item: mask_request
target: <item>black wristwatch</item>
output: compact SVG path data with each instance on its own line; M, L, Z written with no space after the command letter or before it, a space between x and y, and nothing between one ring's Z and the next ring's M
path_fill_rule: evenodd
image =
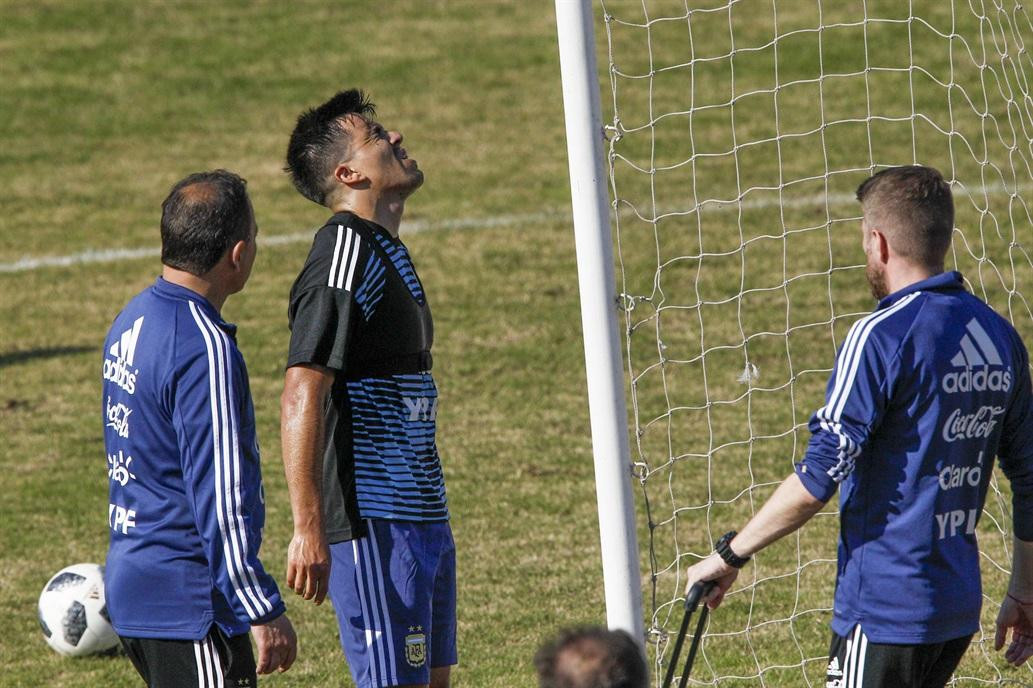
M737 536L737 531L733 530L723 535L717 542L715 546L715 552L729 565L737 569L741 569L750 559L750 557L741 557L735 554L730 547L730 542Z

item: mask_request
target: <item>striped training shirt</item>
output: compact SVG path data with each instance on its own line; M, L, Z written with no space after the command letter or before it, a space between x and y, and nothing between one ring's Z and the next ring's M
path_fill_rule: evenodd
M431 372L432 363L433 321L423 288L404 243L377 225L349 213L336 214L316 234L307 260L292 288L288 315L292 334L287 365L317 364L335 371L335 381L325 416L324 495L328 538L334 543L363 534L362 519L436 521L449 519L444 480L435 440L438 393Z

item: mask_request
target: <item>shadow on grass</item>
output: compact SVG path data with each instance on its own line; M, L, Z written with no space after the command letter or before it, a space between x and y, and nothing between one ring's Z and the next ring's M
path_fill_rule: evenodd
M63 347L50 347L4 353L0 353L0 368L40 359L46 359L98 351L97 347L91 346L67 346Z

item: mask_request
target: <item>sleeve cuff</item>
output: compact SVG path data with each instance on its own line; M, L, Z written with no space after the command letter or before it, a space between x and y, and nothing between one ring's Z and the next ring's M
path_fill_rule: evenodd
M344 362L335 358L327 361L321 360L313 350L308 352L292 352L289 356L285 368L286 369L299 365L312 364L319 365L332 370L341 371L344 369Z
M813 466L808 465L805 460L795 464L795 471L801 482L807 491L816 499L823 502L829 501L836 491L838 484L832 478L822 471L815 471Z
M250 620L250 625L263 625L274 620L286 612L286 607L282 599L278 599L271 612L257 618Z

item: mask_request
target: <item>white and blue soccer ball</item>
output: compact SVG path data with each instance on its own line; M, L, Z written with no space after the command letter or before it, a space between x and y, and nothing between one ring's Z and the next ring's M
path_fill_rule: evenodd
M81 563L64 568L52 577L44 587L39 599L38 610L39 621L47 643L57 652L63 655L76 657L106 652L115 648L120 642L111 625L107 613L104 594L103 567L92 563Z

